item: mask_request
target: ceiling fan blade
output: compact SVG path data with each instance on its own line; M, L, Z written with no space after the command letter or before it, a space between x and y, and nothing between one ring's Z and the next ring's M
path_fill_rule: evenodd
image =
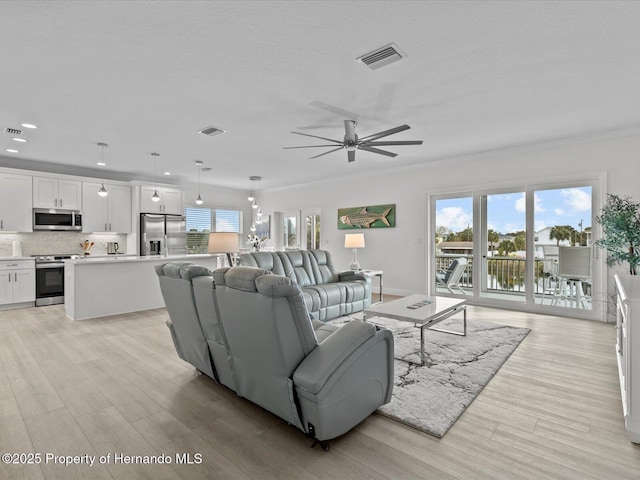
M358 148L361 150L367 151L373 153L379 154L391 157L395 157L398 155L397 154L383 150L371 147L365 146L359 146Z
M295 149L306 148L325 147L336 147L336 145L334 144L328 144L326 145L317 145L299 146L283 147L283 149ZM339 147L342 148L342 146Z
M337 148L323 153L315 156L314 157L310 157L310 159L314 159L322 156L325 155L332 153L339 150L341 150L344 148L341 146Z
M325 140L337 143L337 144L341 144L343 143L342 141L324 137L313 135L297 132L292 132L290 133L301 135Z
M367 146L381 146L404 145L422 145L424 141L367 141L363 142L360 142L360 145Z
M394 128L377 133L360 139L360 141L364 141L368 140L370 141L400 132L406 130L410 129L410 126L405 124Z
M354 162L355 160L355 150L350 150L346 153L348 153L348 162Z
M345 142L355 142L356 134L355 135L355 130L356 122L353 120L346 120L344 121L345 131Z

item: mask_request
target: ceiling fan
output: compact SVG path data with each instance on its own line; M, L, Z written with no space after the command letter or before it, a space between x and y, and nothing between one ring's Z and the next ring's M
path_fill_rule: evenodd
M338 147L310 158L313 159L339 150L343 148L347 150L348 158L348 162L354 162L356 150L362 150L391 157L398 156L396 154L376 147L383 146L410 145L421 145L424 141L377 141L379 139L411 128L407 124L403 125L362 138L358 138L355 129L357 122L353 120L344 120L345 134L343 141L297 132L290 132L296 134L326 140L334 143L330 144L305 146L283 147L285 149L309 148L320 147Z

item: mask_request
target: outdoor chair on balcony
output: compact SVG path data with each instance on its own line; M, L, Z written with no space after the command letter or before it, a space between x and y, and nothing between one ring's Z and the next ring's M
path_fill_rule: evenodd
M544 303L546 295L551 295L552 299L557 294L558 282L558 272L559 246L549 245L542 245L543 257L542 261L543 275L543 280L542 303Z
M559 249L558 272L558 289L554 301L554 305L557 305L559 301L563 301L565 306L580 308L590 308L590 297L585 295L583 284L590 284L591 280L591 247L565 247L561 246Z
M441 271L436 273L436 284L445 287L450 293L466 295L466 293L461 287L460 283L463 274L467 266L467 260L463 256L454 260L446 271Z

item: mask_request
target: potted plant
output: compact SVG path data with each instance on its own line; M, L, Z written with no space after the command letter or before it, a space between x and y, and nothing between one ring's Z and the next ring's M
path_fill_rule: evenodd
M629 273L637 276L637 268L640 261L640 202L634 202L630 197L607 194L607 201L601 211L601 215L596 217L596 222L602 226L602 238L595 242L596 246L607 250L607 265L612 266L626 261L629 265Z

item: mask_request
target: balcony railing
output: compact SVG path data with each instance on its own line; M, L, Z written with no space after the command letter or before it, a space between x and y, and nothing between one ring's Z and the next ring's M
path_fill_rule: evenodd
M487 291L524 293L525 289L525 267L526 259L517 257L495 256L487 258ZM467 267L464 272L460 283L463 288L473 289L473 276L474 260L472 255L445 254L441 255L436 255L436 267L438 271L446 271L454 259L462 257L467 258ZM544 280L548 277L543 270L543 263L542 259L534 259L534 278L535 294L542 294L544 291Z

